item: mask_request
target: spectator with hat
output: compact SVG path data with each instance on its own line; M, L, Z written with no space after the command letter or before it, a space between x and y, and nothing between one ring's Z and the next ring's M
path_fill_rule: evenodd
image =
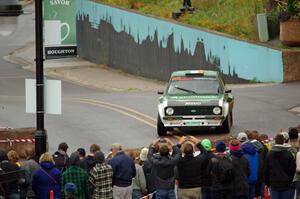
M146 152L148 153L148 149L146 147L143 151L143 155L140 151L140 153L135 159L136 176L133 178L132 183L133 191L132 195L132 199L140 199L144 194L145 196L147 192L146 185L146 180L145 175L143 169L142 165L141 167L142 162L141 157L144 161L145 159L145 155L147 155Z
M53 154L53 158L55 163L56 168L57 168L62 172L63 172L68 168L69 164L69 157L67 153L68 147L67 143L63 142L58 145L58 150Z
M112 167L105 162L105 158L104 154L100 151L99 151L94 154L94 157L96 165L91 169L90 174L89 180L93 187L93 190L92 199L112 199L113 197L112 182L113 172Z
M77 199L76 194L76 193L78 190L76 184L72 183L68 182L70 183L66 183L64 187L65 199Z
M211 199L211 184L212 182L211 175L206 172L207 170L208 164L213 156L212 149L212 144L210 140L208 139L203 139L201 142L201 144L204 149L205 150L201 152L205 160L203 164L203 171L205 171L202 177L201 187L201 191L202 199Z
M283 134L279 134L275 136L275 145L271 149L268 155L266 169L266 184L270 189L272 199L294 199L293 193L291 187L295 172L296 168L296 163L294 158L292 154L288 150L284 144L285 140Z
M231 199L232 197L234 174L233 168L233 164L231 158L227 156L226 149L226 144L222 141L218 141L216 144L216 153L214 153L214 155L211 159L209 163L207 172L211 175L212 179L211 193L212 199Z
M291 145L291 144L290 140L289 133L285 132L282 132L279 134L283 135L284 139L284 145L288 150L288 151L292 153L293 156L296 160L296 156L298 149ZM295 136L293 132L291 133L290 134L293 136ZM295 144L295 140L294 138L292 142Z
M248 141L248 137L246 133L244 132L240 132L237 136L237 138L240 142L242 144L247 142Z
M248 188L249 190L248 181L248 177L250 174L250 166L248 161L244 156L243 152L240 147L240 141L236 139L232 139L230 143L229 147L234 170L234 175L235 177L233 183L233 189L232 193L233 199L247 199L248 197Z
M72 153L69 160L70 160L70 165L68 169L63 173L62 178L62 184L63 188L67 183L73 183L76 185L77 189L75 196L76 196L76 199L84 199L88 198L89 195L89 191L88 186L89 186L88 181L89 178L87 172L81 168L79 167L80 161L79 153L77 151ZM63 193L63 195L65 194L67 193Z
M112 155L112 159L110 159L108 163L110 164L113 170L113 178L112 182L113 186L113 198L116 199L131 199L132 197L132 180L136 175L135 162L122 150L122 146L118 143L116 143L112 145L111 149Z

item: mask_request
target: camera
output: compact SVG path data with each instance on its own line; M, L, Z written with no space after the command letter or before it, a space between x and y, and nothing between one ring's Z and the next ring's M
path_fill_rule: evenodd
M186 136L185 139L187 140L191 140L192 138L190 136Z

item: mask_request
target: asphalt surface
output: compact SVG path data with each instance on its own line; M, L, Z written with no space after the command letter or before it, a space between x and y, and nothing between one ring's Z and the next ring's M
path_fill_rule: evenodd
M156 124L158 95L154 92L150 91L145 92L141 91L137 92L117 92L90 88L73 84L67 82L63 82L62 93L63 91L63 111L62 115L46 115L45 120L45 126L48 132L49 143L51 153L55 150L58 144L63 141L67 142L70 146L70 151L74 150L79 147L84 147L87 149L90 144L95 143L99 144L107 153L111 143L119 142L126 147L133 148L147 146L156 136ZM234 124L231 135L235 135L239 132L246 128L256 129L261 132L267 133L271 136L283 129L300 124L300 118L297 114L287 111L292 108L300 105L300 83L293 83L254 87L247 88L243 87L232 88L235 97L234 120ZM5 61L1 58L17 49L34 40L34 18L32 5L25 8L27 14L19 17L17 27L14 33L8 36L0 36L0 126L21 127L31 127L35 126L35 114L25 114L25 78L34 77L34 73L23 69L18 65L12 64ZM212 135L201 131L199 137L213 136L215 138L222 135Z

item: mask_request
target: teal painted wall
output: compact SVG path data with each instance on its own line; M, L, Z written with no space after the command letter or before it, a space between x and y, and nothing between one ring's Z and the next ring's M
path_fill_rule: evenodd
M264 82L283 82L283 67L282 52L277 50L239 40L237 40L227 37L182 25L165 20L139 14L97 3L87 0L77 0L77 20L87 17L93 29L98 29L101 21L104 21L112 25L116 32L125 32L133 38L136 43L141 44L148 38L154 39L157 35L158 43L163 49L167 47L168 38L173 35L173 45L177 53L181 53L182 50L186 50L192 55L194 54L197 42L202 42L204 46L206 59L209 59L209 54L219 58L219 69L225 74L232 74L235 72L241 79L251 80L255 79Z

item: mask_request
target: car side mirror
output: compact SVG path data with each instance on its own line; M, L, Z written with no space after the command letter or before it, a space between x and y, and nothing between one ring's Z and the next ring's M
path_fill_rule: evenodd
M162 91L158 91L157 94L162 95L165 93Z
M233 91L231 90L226 90L225 93L231 93Z

